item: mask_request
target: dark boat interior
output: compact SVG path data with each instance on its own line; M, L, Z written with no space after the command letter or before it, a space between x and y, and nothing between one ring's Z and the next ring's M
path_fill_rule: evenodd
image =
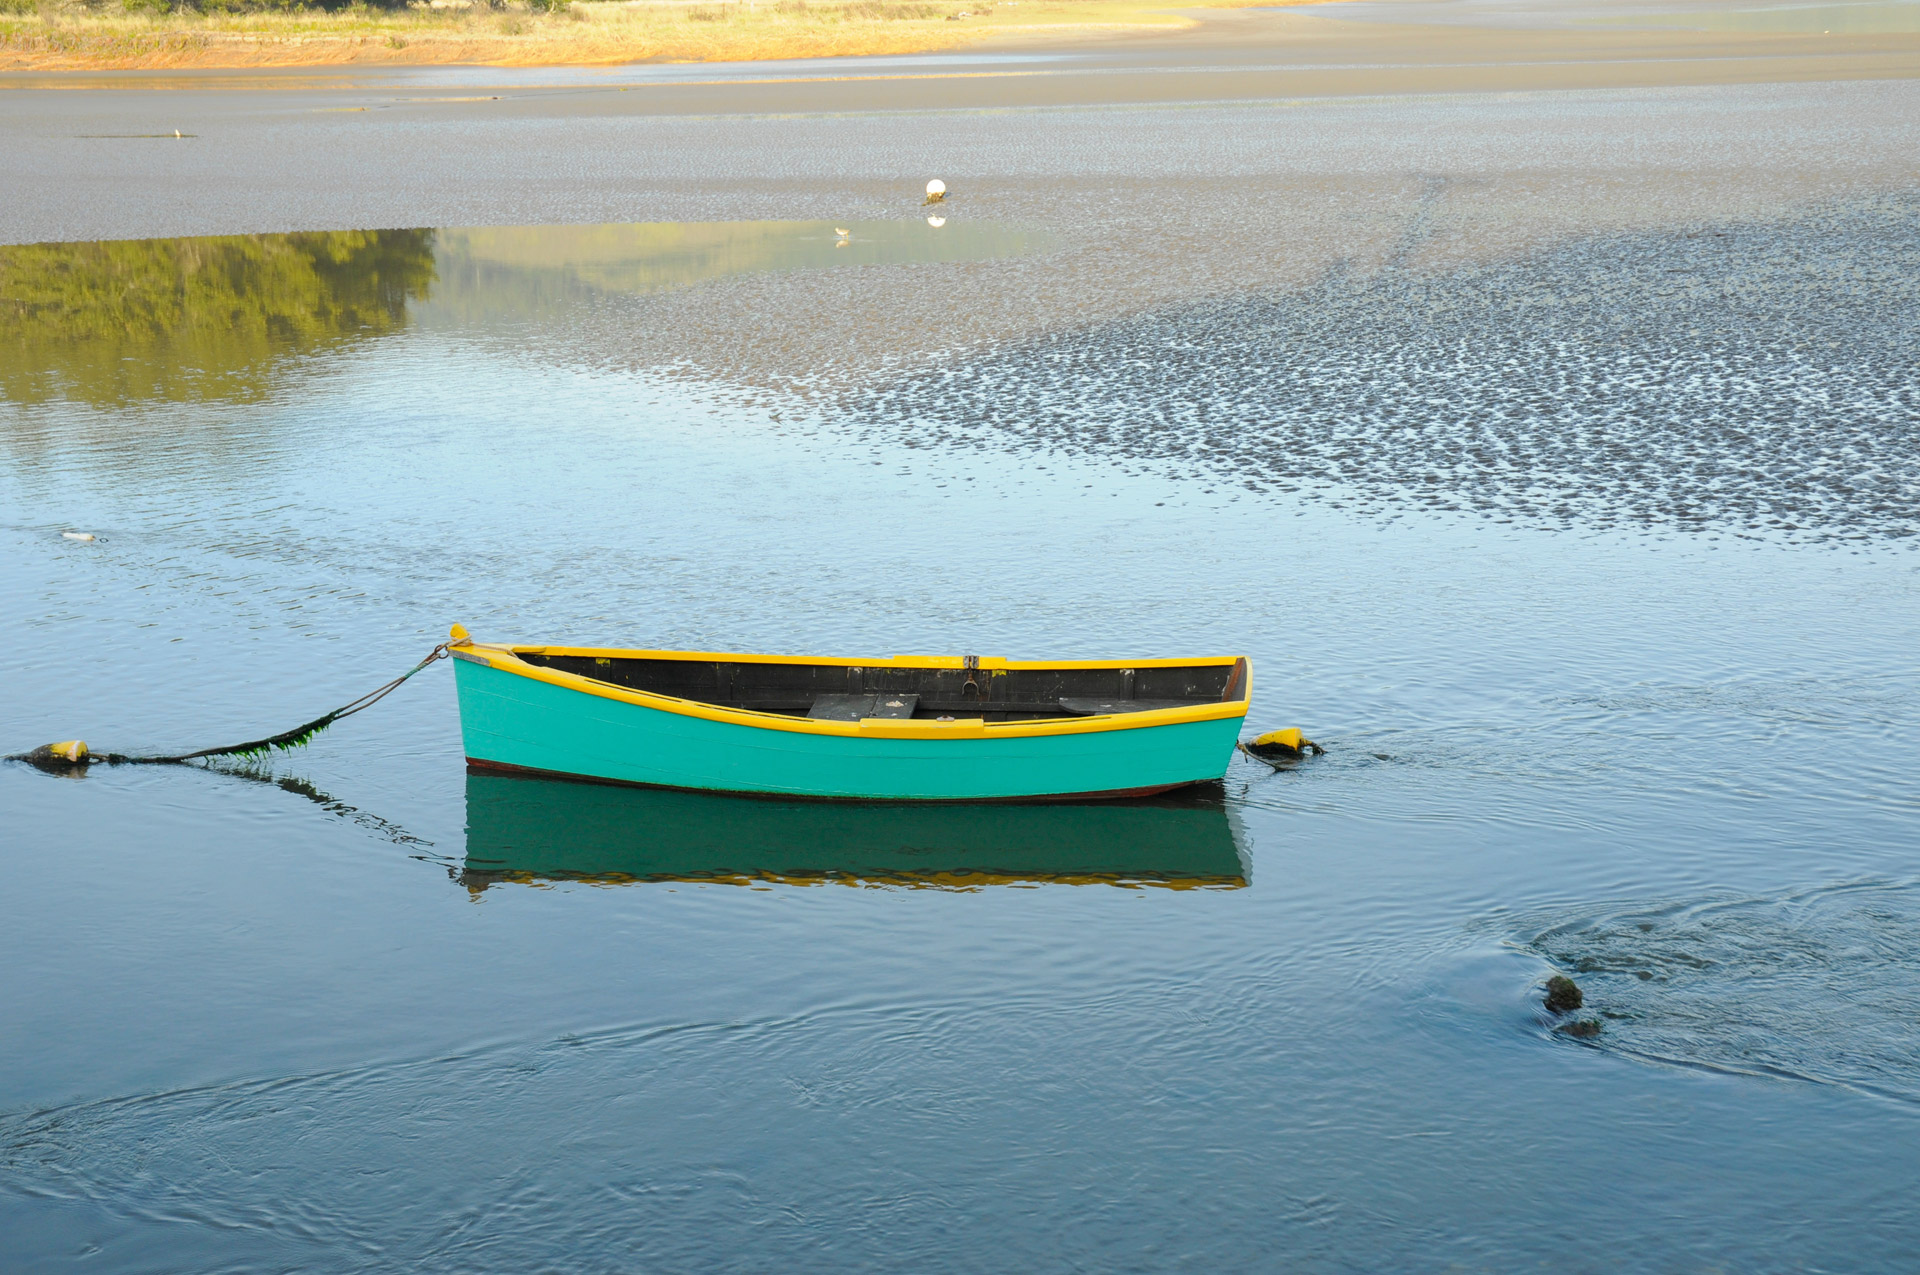
M1128 668L945 668L587 656L516 651L522 661L618 686L724 707L822 720L976 718L999 721L1069 718L1189 706L1238 699L1246 693L1247 661L1243 658L1229 664Z

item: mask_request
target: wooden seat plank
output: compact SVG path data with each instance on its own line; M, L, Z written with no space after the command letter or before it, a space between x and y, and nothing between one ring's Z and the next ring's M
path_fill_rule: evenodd
M866 718L907 719L912 717L920 698L914 693L858 692L854 693L823 693L815 697L807 714L810 719L834 721L858 721Z
M1061 709L1074 716L1086 716L1148 711L1167 708L1188 707L1198 701L1183 699L1105 699L1082 697L1062 697L1059 702Z

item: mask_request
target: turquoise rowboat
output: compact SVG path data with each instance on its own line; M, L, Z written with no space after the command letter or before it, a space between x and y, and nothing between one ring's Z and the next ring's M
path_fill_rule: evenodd
M453 655L466 759L473 771L536 774L694 790L850 800L958 801L1090 799L1142 796L1224 776L1248 708L1252 668L1245 657L1122 661L1027 662L975 656L844 659L477 643L456 625L447 649Z

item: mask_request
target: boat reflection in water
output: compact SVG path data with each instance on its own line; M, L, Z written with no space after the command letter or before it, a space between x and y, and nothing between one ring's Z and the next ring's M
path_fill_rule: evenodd
M1248 885L1249 867L1224 800L1216 789L1170 799L1090 804L884 804L790 801L478 774L467 775L467 853L453 877L476 895L493 885L553 882L862 883L961 889L994 884L1048 883L1231 888Z

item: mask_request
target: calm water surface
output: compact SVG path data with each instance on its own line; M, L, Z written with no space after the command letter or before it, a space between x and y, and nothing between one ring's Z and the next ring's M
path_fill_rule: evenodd
M1251 729L1300 724L1330 752L1285 774L1237 761L1220 790L1140 806L851 810L466 776L444 667L294 754L223 770L98 768L78 778L1 766L0 1222L9 1268L121 1270L725 1269L1890 1270L1920 1248L1920 797L1916 202L1820 206L1801 219L1608 239L1442 276L1388 270L928 360L786 402L667 368L610 371L552 337L585 314L603 332L659 294L748 269L821 270L850 288L1048 244L1020 227L781 224L407 231L0 249L0 749L81 735L98 748L197 747L284 728L387 680L462 621L480 638L862 654L970 650L1024 657L1249 652L1257 667ZM1553 970L1577 975L1603 1033L1572 1041L1536 1007Z

